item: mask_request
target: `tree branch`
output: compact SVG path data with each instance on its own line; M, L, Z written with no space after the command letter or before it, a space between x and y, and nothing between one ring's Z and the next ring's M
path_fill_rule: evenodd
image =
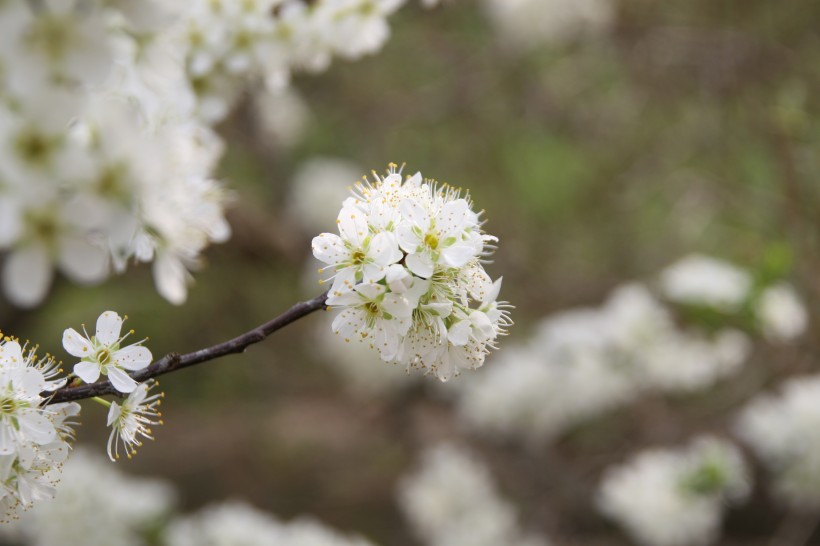
M141 370L128 374L137 381L142 382L173 371L216 359L228 355L244 352L249 346L260 342L276 331L317 310L326 308L327 291L313 299L298 303L277 317L247 332L227 341L186 354L170 353ZM70 385L57 390L53 393L43 393L43 397L50 397L45 404L75 401L108 394L120 394L107 379L92 384Z

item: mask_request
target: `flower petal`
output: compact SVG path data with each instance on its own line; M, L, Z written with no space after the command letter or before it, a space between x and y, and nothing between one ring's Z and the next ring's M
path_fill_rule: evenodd
M96 325L96 335L95 339L97 343L110 346L117 342L120 336L123 320L115 311L105 311L98 319Z
M416 254L411 254L406 257L405 264L410 271L421 278L428 278L432 276L434 269L434 265L431 256L426 252Z
M312 250L315 258L327 264L335 265L343 262L347 260L350 254L343 241L339 236L329 233L324 233L313 238L312 243Z
M95 382L99 379L100 373L100 365L94 362L83 361L76 364L73 369L74 374L76 375L85 382L90 384Z
M152 353L145 347L138 345L131 345L116 352L112 355L115 363L120 367L130 371L140 370L146 368L152 361Z
M6 261L3 271L3 283L6 295L11 302L19 307L30 308L40 303L46 294L51 283L53 275L52 265L45 247L41 245L33 245L28 247L24 247L12 252Z
M62 342L65 349L71 355L81 358L89 356L93 353L93 348L89 340L82 336L76 330L69 328L64 331Z
M132 393L137 386L139 384L124 371L118 368L112 367L108 367L107 371L108 373L108 377L113 387L118 391L124 393Z
M369 229L366 216L362 211L354 207L343 207L337 219L341 238L358 248L362 246L365 239L369 233Z

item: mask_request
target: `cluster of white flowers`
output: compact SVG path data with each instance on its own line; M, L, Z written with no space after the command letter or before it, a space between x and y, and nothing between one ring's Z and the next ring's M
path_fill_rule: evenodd
M572 310L548 317L541 323L531 341L503 353L493 368L464 382L456 394L459 414L467 423L482 430L540 440L559 433L578 422L625 403L644 390L657 389L673 393L690 392L710 387L718 380L736 372L747 356L749 343L745 335L737 330L722 330L710 336L695 329L685 330L676 325L672 315L642 284L630 284L618 288L601 308Z
M615 6L613 0L484 0L483 5L485 12L498 33L504 45L515 51L526 51L537 47L566 43L585 36L601 34L611 28L615 18Z
M371 543L362 538L343 535L313 520L308 519L295 521L290 523L282 523L270 515L240 501L230 501L221 504L208 507L193 515L175 520L170 525L164 535L164 544L171 546L221 546L231 544L240 544L248 546L371 546Z
M89 384L97 381L101 375L106 376L116 390L129 396L120 405L116 402L105 403L109 406L107 425L112 428L108 443L108 456L113 461L119 457L119 445L123 446L125 454L129 459L141 444L141 438L153 439L150 427L162 423L158 409L163 393L148 395L157 383L152 380L139 384L127 372L139 371L149 366L153 359L151 352L141 344L144 340L124 347L123 341L135 332L131 331L121 335L124 319L113 311L104 311L97 320L95 333L92 337L86 332L82 335L72 328L66 329L63 335L63 345L67 352L82 360L73 366L73 372L80 379Z
M339 234L324 233L314 238L312 245L314 256L326 264L333 281L326 304L340 310L331 328L347 341L366 342L378 352L382 360L422 369L446 381L464 369L474 369L483 365L486 354L510 322L505 303L496 301L500 288L500 279L493 283L480 262L496 238L482 233L480 216L473 211L468 195L463 197L459 190L425 179L418 173L404 180L394 164L383 178L374 173L375 181L357 183L352 196L345 200L337 219Z
M779 396L762 395L752 401L739 415L736 428L737 434L752 447L774 476L774 492L796 510L816 510L820 505L820 375L791 379L783 385Z
M756 325L769 341L790 342L804 333L808 323L808 314L799 296L793 287L785 281L758 287L750 273L732 264L707 256L695 254L688 256L667 268L660 274L659 287L664 296L670 301L687 306L711 309L727 315L736 315L748 312Z
M403 4L405 0L321 0L309 2L301 0L251 0L240 2L229 0L196 0L178 3L180 17L177 39L184 43L186 72L198 99L198 116L209 122L218 121L226 115L242 88L242 78L262 79L269 90L278 91L288 84L292 69L319 71L326 69L334 55L350 60L377 52L391 34L386 18Z
M238 544L249 546L372 546L370 542L356 536L346 536L312 519L306 518L286 523L243 502L233 501L207 507L194 514L182 516L173 512L177 495L171 485L161 480L125 475L83 447L76 447L64 464L64 477L57 486L57 496L22 514L18 521L0 526L0 538L31 546L53 546L57 544L83 544L87 546L143 546L160 543L169 546L219 546Z
M86 546L135 546L146 543L145 538L170 510L174 502L175 494L169 485L157 480L137 479L126 476L86 449L77 446L64 464L64 475L57 488L57 496L22 514L20 520L11 525L0 526L0 535L31 546L52 546L58 544L82 544Z
M649 546L684 546L711 543L718 538L725 503L743 501L751 491L746 466L738 450L728 442L712 437L702 437L695 440L691 446L681 451L659 449L642 452L625 465L611 469L606 473L600 488L598 502L601 511L624 527L637 543Z
M222 214L225 192L208 177L222 150L218 139L171 98L185 97L184 89L168 89L169 84L183 85L184 79L173 77L173 54L162 59L169 66L159 67L146 60L161 56L142 55L142 41L153 44L158 32L140 27L143 17L129 18L129 3L48 0L34 4L22 1L6 2L0 6L0 74L0 248L8 251L2 276L6 295L16 306L35 306L46 296L55 267L73 281L93 284L126 267L128 261L153 262L157 287L167 299L180 304L186 295L187 269L196 265L197 256L209 242L225 240L230 232ZM145 4L147 12L157 7Z
M399 491L399 502L407 518L418 535L428 546L450 546L459 545L482 546L546 546L549 542L542 537L522 532L514 507L500 497L494 485L489 470L466 451L448 444L443 444L427 450L423 453L419 470L403 479Z
M72 418L78 415L80 409L77 403L58 404L44 406L45 399L42 395L61 386L65 382L56 378L60 371L57 364L52 357L39 358L34 349L22 345L16 340L6 337L0 343L0 520L6 521L38 501L53 497L54 487L60 476L60 470L70 448L68 442L73 439Z
M284 86L292 68L323 69L334 54L350 60L379 49L390 33L386 18L404 2L400 0L274 0L174 2L170 3L91 0L46 0L34 3L20 0L0 3L0 248L8 253L2 273L4 291L15 306L35 307L46 295L56 269L76 283L94 284L125 270L129 262L151 263L158 292L175 305L185 301L191 271L199 266L201 253L210 243L226 241L231 232L223 214L229 195L211 176L223 152L223 143L210 126L228 113L250 79L264 79L276 93L255 101L265 129L285 144L291 143L304 124L305 108L294 93Z

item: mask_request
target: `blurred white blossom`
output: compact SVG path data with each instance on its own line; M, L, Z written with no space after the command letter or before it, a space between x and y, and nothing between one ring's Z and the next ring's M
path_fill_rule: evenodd
M756 308L756 312L766 337L772 340L783 341L789 341L795 339L805 332L808 324L808 313L802 301L793 287L785 283L780 283L765 289L759 297Z
M505 46L517 51L526 50L541 46L555 45L606 32L613 24L615 16L615 7L612 0L483 0L483 8Z
M520 436L537 441L559 434L571 426L628 402L645 390L658 390L675 393L707 389L718 381L739 371L750 351L750 343L746 335L736 330L724 329L708 335L695 329L684 329L676 325L670 312L643 285L632 283L617 288L600 308L570 310L547 317L537 326L535 335L529 341L502 353L493 367L468 379L456 391L458 413L463 420L475 428L496 434Z
M747 272L728 263L714 258L696 254L688 256L665 269L660 275L660 286L664 295L673 302L709 307L726 312L736 312L749 295L752 284L751 276Z
M547 546L547 540L538 536L525 534L522 530L514 507L500 497L488 469L473 456L462 449L448 444L443 444L423 451L418 470L402 479L399 491L399 502L406 517L418 536L430 546Z
M146 543L147 534L157 526L173 506L175 498L174 490L166 483L153 479L130 477L119 472L103 458L92 454L84 447L74 449L64 464L63 473L55 498L38 504L35 508L24 513L18 522L0 527L0 534L22 537L29 546L53 546L57 544L82 544L88 546L140 546Z
M313 157L299 166L290 183L287 202L288 214L309 234L326 231L333 228L338 215L340 203L350 196L350 188L361 179L362 169L354 163L343 159L320 157Z
M779 395L760 395L749 403L738 416L736 427L737 434L750 445L767 466L774 479L774 491L793 508L799 510L815 510L820 507L820 376L809 376L789 380L781 386Z
M164 534L164 543L168 546L226 546L231 545L258 546L370 546L369 542L362 538L343 535L313 520L299 520L289 523L283 523L272 516L241 501L230 501L207 507L194 514L173 520Z
M640 544L651 546L675 546L700 545L714 542L718 538L725 502L740 502L748 496L750 487L746 466L738 450L726 441L710 437L700 437L684 450L656 449L642 452L626 464L609 469L604 477L599 491L598 504L602 512L619 523Z

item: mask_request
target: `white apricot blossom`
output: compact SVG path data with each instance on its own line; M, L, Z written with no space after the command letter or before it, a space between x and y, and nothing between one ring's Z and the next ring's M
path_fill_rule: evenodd
M137 382L125 372L144 369L152 362L151 351L141 345L142 341L126 346L122 346L123 341L134 332L132 331L120 336L123 320L116 312L106 311L97 319L95 336L81 335L75 330L71 328L65 330L63 336L63 347L72 355L81 359L73 368L75 374L86 383L95 383L101 374L107 376L115 388L121 393L132 393L137 386Z
M341 311L334 321L332 329L346 340L370 343L384 361L422 369L445 381L466 369L474 369L483 365L485 356L510 324L507 303L496 301L501 287L500 279L493 283L480 262L497 238L483 233L479 214L473 211L469 196L454 188L424 179L419 172L402 180L401 170L392 164L386 175L357 183L352 190L353 195L344 201L337 222L339 234L324 233L312 239L313 254L334 274L327 304Z

